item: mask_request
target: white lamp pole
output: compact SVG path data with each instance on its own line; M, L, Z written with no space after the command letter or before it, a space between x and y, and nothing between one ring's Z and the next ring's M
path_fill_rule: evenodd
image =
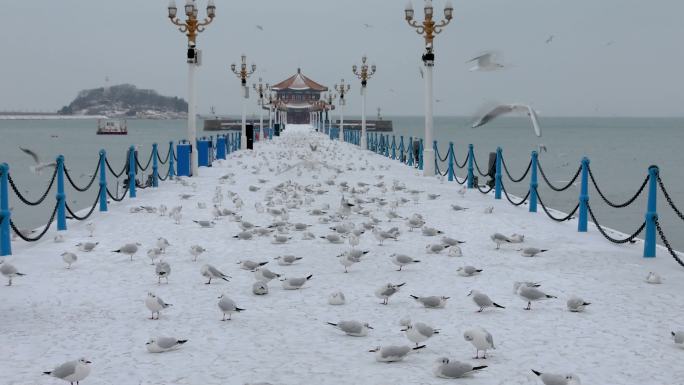
M361 112L362 116L360 145L362 149L367 149L366 126L366 93L367 83L369 79L373 76L376 71L376 66L374 65L370 66L370 70L367 61L367 57L364 55L362 58L362 62L359 70L356 65L353 65L352 68L353 73L361 80L361 97L362 101Z
M196 49L196 38L199 33L204 31L206 26L210 24L215 17L216 6L213 0L208 1L206 10L207 16L203 21L198 20L198 8L193 0L187 0L184 9L187 19L183 21L177 17L178 10L175 1L171 0L168 6L168 16L171 22L178 27L181 32L187 35L188 43L187 59L188 67L188 119L187 130L189 143L196 148L196 96L195 75L196 67L200 65L199 56L199 50ZM197 150L191 152L190 165L191 174L194 176L198 175L198 159Z
M237 68L236 64L231 64L231 70L241 81L241 91L243 100L242 107L241 143L241 149L243 150L247 149L246 122L246 108L247 110L246 101L249 96L249 89L247 86L247 80L256 70L256 65L252 64L250 69L248 69L246 56L242 54L240 68Z
M432 4L432 0L426 0L424 8L425 17L423 23L414 21L414 11L410 1L405 8L405 18L409 25L415 28L419 35L424 36L425 42L425 53L421 56L425 67L424 75L425 85L425 128L423 158L423 176L435 176L435 153L433 149L433 70L435 58L433 47L434 38L437 34L441 33L443 29L451 20L453 16L453 7L450 0L447 0L444 10L445 19L437 23L433 20L434 10Z
M344 98L345 94L349 92L350 88L350 84L345 84L343 78L339 84L334 84L334 88L338 93L340 97L339 101L340 111L340 120L339 135L338 140L343 142L344 138L343 130L344 132L344 107L346 103Z

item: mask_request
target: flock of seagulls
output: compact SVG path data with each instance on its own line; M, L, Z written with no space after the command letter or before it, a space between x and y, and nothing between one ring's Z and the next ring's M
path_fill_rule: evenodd
M337 272L343 275L370 260L380 261L390 269L395 266L397 277L406 275L408 270L424 269L423 259L462 257L461 245L468 241L448 236L448 230L431 226L427 212L420 212L420 199L437 200L441 196L415 189L399 180L387 181L383 173L389 166L371 163L366 157L338 168L328 168L317 156L332 156L341 144L326 141L316 135L298 136L293 134L280 137L278 146L271 151L237 152L222 166L238 170L219 177L210 203L203 201L192 181L182 178L175 179L187 191L178 196L179 206L167 201L157 207L132 210L130 215L151 213L182 228L194 227L224 235L226 247L233 242L269 242L273 244L298 243L303 250L320 245L332 245L340 251L328 258L337 260L342 267ZM292 276L268 267L277 264L279 270L294 265L306 265L310 257L285 253L270 260L243 257L236 261L235 274L251 274L254 278L248 290L256 296L270 295L274 281L285 291L318 286L312 274ZM126 255L126 262L134 262L139 254L145 253L154 267L155 281L150 283L161 288L173 281L172 263L167 256L168 249L185 254L193 263L203 259L208 250L200 244L182 244L160 237L147 249L139 242L131 240L110 253ZM423 322L414 322L407 318L399 320L401 331L409 343L402 345L388 344L370 348L377 362L399 363L414 354L431 354L424 350L430 339L440 336L441 329ZM207 285L221 285L223 291L216 300L216 319L228 324L243 312L259 311L254 304L236 302L221 282L231 282L232 276L208 263L202 263L195 279ZM398 279L394 282L380 283L372 294L379 299L378 306L390 307L390 299L402 295L413 299L418 307L437 312L448 312L450 297L436 293L424 293L416 286L409 285L411 292L406 292L407 282ZM443 357L434 358L433 375L440 378L458 378L472 376L487 369L487 365L475 365L462 359ZM481 363L496 349L494 333L476 325L463 330L463 341L472 345L475 359ZM532 307L558 298L541 287L541 282L513 282L513 293L521 299L530 317L534 317ZM526 241L524 235L495 233L490 235L492 251L502 248L519 252L524 258L538 258L550 250L531 246L519 248ZM90 361L83 358L60 365L46 374L73 384L84 380L91 372ZM259 179L258 185L249 186L246 190L265 194L251 209L246 198L224 187L240 183L240 173L259 175L271 174L273 179ZM343 319L324 322L346 336L364 338L378 331L367 322L356 319ZM509 307L481 290L473 289L463 295L472 301L474 313L506 312ZM143 342L149 353L162 353L181 349L189 340L174 336L158 336ZM174 306L150 290L144 300L150 321L156 321ZM578 385L580 381L577 375L540 372L535 369L534 373L545 385ZM383 253L387 243L405 244L428 238L424 253ZM463 264L454 271L454 276L475 277L488 273L486 268ZM8 279L8 284L25 275L8 262L0 259L0 273ZM567 299L566 307L569 312L582 313L591 303L574 294ZM338 290L324 295L329 306L344 306L348 301L344 292ZM194 204L211 219L187 218L182 204ZM80 253L93 253L100 243L93 240L80 242L74 246ZM76 252L64 251L61 256L68 269L80 262ZM375 181L353 180L356 170L375 171ZM319 197L330 197L339 196L339 206L316 203ZM296 181L305 173L315 176L313 184L301 184ZM684 344L684 331L672 332L675 344ZM90 239L97 235L95 223L84 226ZM470 209L454 203L450 206L456 214ZM646 279L650 283L661 283L660 277L653 273ZM377 245L368 251L358 247L362 244ZM354 291L353 277L345 290ZM238 231L230 235L231 222ZM300 222L291 218L295 216L308 220ZM249 222L246 215L259 221Z

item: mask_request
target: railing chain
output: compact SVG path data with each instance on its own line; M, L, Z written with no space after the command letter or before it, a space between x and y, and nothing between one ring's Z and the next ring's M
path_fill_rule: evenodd
M589 175L593 185L599 195L606 204L614 208L622 208L626 207L630 205L641 195L645 188L649 180L649 176L647 175L643 182L637 191L636 194L624 203L620 204L615 203L610 201L603 193L598 186L590 167L589 166L588 172L589 170Z
M549 218L557 222L563 222L572 219L575 214L578 210L580 205L578 203L571 212L564 217L556 217L550 213L550 212L544 203L539 194L538 190L535 189L537 194L537 198L539 203L542 207L543 210Z
M684 220L684 216L682 213L674 203L671 197L665 187L664 184L661 179L659 173L658 176L657 180L661 190L671 208L675 211L676 215L682 220Z
M48 194L51 190L54 183L56 179L57 171L56 166L47 188L41 197L36 201L31 201L22 195L19 190L16 186L11 176L11 173L8 173L8 180L12 190L21 202L27 205L32 206L38 206L44 201Z
M594 223L598 229L601 234L608 240L613 243L620 244L628 243L633 243L635 238L643 231L646 225L645 220L638 229L632 234L624 239L619 239L613 238L609 236L598 222L589 204L587 204L588 211Z
M663 243L670 254L673 258L680 266L684 267L684 263L679 257L672 247L671 246L664 234L657 217L656 216L655 221L656 228Z
M549 180L544 172L540 162L538 162L538 168L542 177L548 186L553 190L559 192L564 191L571 187L575 182L579 176L581 172L581 166L579 167L578 168L576 172L569 182L564 186L560 188L553 185Z
M16 226L14 222L10 218L10 225L15 234L20 238L27 242L34 242L40 240L47 232L54 221L57 211L60 202L57 202L54 207L53 211L48 222L44 228L37 237L32 237L24 236Z
M88 219L93 213L95 209L95 208L99 202L100 194L102 190L102 187L100 187L97 194L94 202L90 209L86 215L81 217L74 213L71 209L68 203L66 204L65 204L67 212L69 213L72 218L81 221Z
M521 177L519 178L513 178L510 173L509 171L504 157L502 157L502 162L504 170L508 177L512 182L516 183L520 182L525 179L525 178L528 174L531 168L532 164L532 160L530 158L530 160L525 171Z
M71 177L66 167L64 167L64 172L67 179L72 187L76 190L80 192L84 192L90 189L90 188L94 182L98 174L100 160L98 159L95 170L92 175L91 179L86 186L87 187L82 188L78 187Z

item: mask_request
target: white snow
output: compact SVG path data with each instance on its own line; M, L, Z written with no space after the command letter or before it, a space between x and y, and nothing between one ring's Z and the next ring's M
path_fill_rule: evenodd
M138 193L138 198L111 205L109 213L95 213L95 237L89 238L85 223L69 222L65 243L52 243L53 230L38 244L14 243L14 255L7 259L27 276L15 278L12 287L0 287L0 375L3 384L58 384L62 381L40 374L63 362L84 357L93 362L91 375L80 384L238 384L263 381L277 384L434 384L448 381L435 378L431 369L439 356L488 367L462 382L470 384L541 384L530 368L545 372L578 374L585 384L672 384L684 382L683 350L675 347L669 332L683 327L684 272L660 249L658 259L641 259L642 244L616 246L604 240L593 227L588 234L576 233L577 222L554 223L542 213L534 214L471 190L460 198L457 184L419 176L417 172L397 162L311 132L309 127L289 126L281 138L257 143L254 152L236 152L193 178L198 190L171 181ZM463 257L425 253L425 245L440 242L438 237L424 237L419 230L410 232L402 219L389 223L384 213L376 212L383 230L398 226L402 235L379 246L369 230L360 237L360 248L371 251L345 273L336 256L349 249L349 244L334 244L319 238L333 231L306 212L327 202L335 212L340 205L340 188L324 184L335 172L302 159L316 159L344 170L336 179L358 188L356 182L377 183L380 174L389 187L395 179L423 192L417 204L403 191L385 193L388 202L404 196L410 200L396 210L403 218L421 212L428 226L443 230L447 236L462 240ZM288 244L271 244L272 236L241 240L231 238L241 231L237 223L223 218L212 228L201 228L191 220L212 220L212 198L216 185L223 188L224 207L236 209L225 195L230 189L243 199L242 218L263 227L272 223L271 215L254 210L254 202L263 201L269 189L288 179L303 186L321 183L327 194L313 195L315 202L289 211L289 223L307 223L317 239L302 240L303 233L291 230ZM411 344L400 330L401 318L431 325L442 331L426 342L427 347L394 364L378 363L368 350L377 346ZM266 267L289 278L314 275L301 291L284 290L277 280L271 281L268 295L252 295L254 273L240 269L237 260L271 261ZM168 284L160 284L145 253L162 235L171 242L163 259L173 267ZM559 298L534 303L530 312L513 292L513 282L522 280L540 282L544 291ZM474 360L475 350L463 337L464 330L480 326L492 333L496 350L489 351L487 360ZM160 354L147 353L145 342L160 335L190 340L178 350ZM155 214L128 212L131 206L183 205L181 224ZM368 337L349 337L325 323L354 319L372 325ZM488 309L481 313L467 295L471 289L480 290L507 309ZM153 322L144 302L150 290L172 305ZM244 310L224 323L216 302L223 292ZM525 242L496 249L489 237L494 232L525 234ZM373 292L387 282L407 284L383 306ZM232 277L231 281L214 280L207 286L199 268L208 262ZM450 297L444 309L426 309L408 295ZM574 294L592 303L582 314L567 311L565 301ZM388 255L401 252L422 261L398 271ZM110 251L133 241L143 245L134 259ZM534 258L523 258L516 249L532 246L551 250ZM484 270L473 278L458 276L456 269L467 264ZM279 266L272 258L290 254L304 258L291 266ZM93 253L79 252L74 245L81 241L100 241ZM78 261L68 270L60 255L67 250L78 254ZM329 294L340 291L346 296L346 305L329 306ZM189 248L197 243L208 249L193 263ZM648 284L645 279L650 270L664 277L661 285ZM219 177L233 171L235 183L219 184ZM284 169L298 162L302 165L278 175L267 167ZM354 213L349 219L359 225L369 219ZM375 186L362 199L384 195ZM458 213L450 209L451 203L471 208ZM441 194L437 200L427 200L427 192ZM493 214L483 215L483 208L494 205ZM196 195L181 202L180 193ZM197 209L197 202L205 202L209 209ZM319 143L315 152L310 149L309 142ZM264 187L251 193L249 185ZM364 204L368 208L377 211L377 204Z

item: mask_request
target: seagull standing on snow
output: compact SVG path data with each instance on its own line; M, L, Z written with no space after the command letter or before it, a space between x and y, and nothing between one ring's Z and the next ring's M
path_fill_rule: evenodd
M388 283L375 291L376 297L383 299L382 304L387 305L390 297L399 291L401 287L405 285L405 283L397 284Z
M149 292L145 302L146 307L152 312L150 319L155 320L153 319L159 319L160 311L172 306L172 304L165 303L162 299L158 297L153 293ZM155 312L158 316L155 318Z
M491 307L495 307L505 309L505 307L498 304L494 302L485 294L476 290L471 290L468 296L471 296L474 302L479 308L478 312L482 312L486 308Z
M18 271L15 266L14 266L9 263L4 261L4 259L0 259L0 274L1 274L7 278L8 278L8 282L7 286L12 286L12 279L16 276L24 276L25 274L18 272Z
M201 275L208 278L208 282L204 283L208 285L211 283L212 278L219 278L227 282L229 282L227 278L231 278L223 273L215 267L208 264L202 266L200 271Z
M591 303L585 301L581 298L576 296L571 296L567 301L567 307L570 312L583 312L585 307L591 305Z
M155 265L155 272L158 277L158 284L160 284L162 278L166 279L166 283L168 284L168 277L171 273L171 269L170 264L164 261L161 261Z
M222 295L217 298L219 299L218 306L222 313L223 313L223 317L222 321L231 320L232 313L244 311L246 309L238 308L233 300L229 298L224 294L220 294ZM228 319L226 319L226 314L228 314Z
M434 334L439 334L439 330L432 327L424 323L418 322L414 323L406 322L404 325L404 329L401 330L405 332L408 339L416 344L416 346L432 337Z
M112 251L118 253L122 253L130 256L130 260L132 261L134 256L138 250L138 246L142 246L141 245L140 243L128 243L130 244L126 244L119 249Z
M472 344L476 349L476 357L473 359L479 359L479 352L482 351L484 352L482 359L486 359L486 354L487 350L491 349L495 349L492 335L488 331L483 328L475 328L469 329L464 332L464 339Z
M423 305L426 308L444 308L449 297L441 296L436 296L420 297L411 295L412 298Z
M531 106L524 104L504 104L496 107L488 112L477 120L472 126L473 129L484 125L502 115L513 112L522 112L527 114L531 119L536 136L541 138L541 129L539 125L536 111Z
M391 259L392 257L392 262L400 268L396 271L401 271L404 266L412 264L419 263L420 261L421 260L416 260L409 256L402 254L395 254L397 253L389 255Z
M72 264L76 262L78 258L76 254L69 252L65 252L61 254L61 255L64 262L68 264L67 269L70 269Z
M48 371L42 373L63 380L72 384L74 383L78 383L86 378L90 374L91 368L90 366L91 362L84 358L82 358L76 361L70 361L63 364L50 371Z

